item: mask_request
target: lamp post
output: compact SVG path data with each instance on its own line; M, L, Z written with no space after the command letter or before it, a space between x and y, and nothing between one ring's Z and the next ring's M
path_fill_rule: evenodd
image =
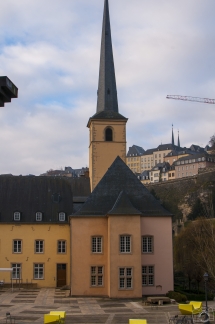
M206 307L206 311L208 311L207 298L207 287L208 277L209 277L207 272L205 272L204 276L203 276L205 284L205 295Z
M208 311L207 296L207 284L209 276L207 272L205 272L205 274L203 276L205 284L205 296L206 308L205 319L205 323L207 324L211 323L209 321Z

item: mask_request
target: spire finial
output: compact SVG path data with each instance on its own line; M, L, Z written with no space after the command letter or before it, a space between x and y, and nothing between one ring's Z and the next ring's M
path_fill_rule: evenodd
M179 133L179 129L178 131L178 147L180 147L180 142Z
M173 127L173 123L172 125L172 145L174 145L174 138Z
M97 112L106 110L110 110L118 112L118 105L116 84L114 63L112 45L111 32L109 12L109 5L108 0L105 0L104 5L103 25L102 32L101 50L100 59L99 83L98 87Z

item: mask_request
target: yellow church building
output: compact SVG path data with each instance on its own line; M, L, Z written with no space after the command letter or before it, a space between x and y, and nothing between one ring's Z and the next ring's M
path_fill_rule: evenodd
M89 165L90 183L85 179L80 179L80 183L74 183L72 179L45 177L0 177L0 268L13 268L12 274L5 273L3 280L7 282L20 280L24 283L33 283L40 287L49 287L70 286L71 296L106 296L112 298L133 298L145 295L162 295L173 289L172 223L172 215L162 207L159 201L154 198L126 165L126 128L127 118L119 114L111 35L108 0L105 0L103 22L97 106L96 112L89 120L87 126L89 130Z

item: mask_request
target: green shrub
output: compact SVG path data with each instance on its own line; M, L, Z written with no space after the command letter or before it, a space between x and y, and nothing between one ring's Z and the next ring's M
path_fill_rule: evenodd
M185 291L180 290L177 288L176 287L176 292L186 296L189 301L205 301L205 293L201 291L199 292L201 293L194 292L190 292L187 290L183 290ZM214 295L212 293L208 293L207 298L208 300L212 300L214 299Z
M165 295L171 299L173 299L177 301L178 302L186 302L187 300L187 299L186 295L182 294L178 292L172 291L170 291Z

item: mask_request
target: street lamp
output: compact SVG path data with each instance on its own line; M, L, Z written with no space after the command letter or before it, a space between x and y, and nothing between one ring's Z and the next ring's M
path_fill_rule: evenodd
M205 295L206 307L206 311L208 311L207 298L207 286L208 278L209 276L207 272L203 275L203 276L205 284Z

